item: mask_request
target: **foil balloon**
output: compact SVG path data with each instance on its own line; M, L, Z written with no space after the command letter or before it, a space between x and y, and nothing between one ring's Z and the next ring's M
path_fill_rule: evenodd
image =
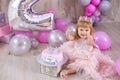
M9 46L10 53L14 55L22 55L28 53L31 47L31 41L29 37L22 34L17 34L19 35L15 35L10 41Z
M50 34L48 42L51 47L58 47L66 41L66 39L65 34L61 31L57 30L53 30Z
M13 29L18 30L26 30L24 29L29 30L40 30L44 29L44 30L48 29L52 29L54 28L53 24L54 20L54 14L49 12L47 13L40 13L42 14L35 12L34 11L32 8L34 5L34 4L38 2L40 0L11 0L9 5L8 12L8 17L10 25L13 26Z

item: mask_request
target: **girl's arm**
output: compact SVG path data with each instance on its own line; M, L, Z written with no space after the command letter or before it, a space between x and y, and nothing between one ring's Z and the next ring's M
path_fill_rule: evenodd
M71 34L70 30L66 30L65 33L67 40L74 40L76 38Z

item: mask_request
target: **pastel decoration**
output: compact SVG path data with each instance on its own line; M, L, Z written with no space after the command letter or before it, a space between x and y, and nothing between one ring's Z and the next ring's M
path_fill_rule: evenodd
M40 0L11 0L9 5L8 12L8 17L10 25L12 26L14 30L25 30L23 29L30 30L49 30L54 28L53 24L54 22L54 14L52 13L47 13L49 12L45 13L39 13L34 11L36 10L33 10L33 6ZM48 22L47 24L46 26L46 22Z
M28 31L16 30L15 33L15 35L20 34L21 34L25 35L29 37L33 37L33 32L32 31Z
M51 47L58 47L65 42L66 42L66 38L65 34L61 31L57 30L53 30L50 34L48 42Z
M109 1L105 0L101 1L101 2L99 6L99 10L103 12L105 11L109 11L111 7L111 3Z
M37 38L39 42L44 43L48 43L48 40L51 30L42 30L38 32L38 34Z
M94 4L88 4L90 5L86 6L86 11L92 14L96 11L96 6L92 5Z
M31 39L31 44L33 48L38 48L39 44L38 40L34 38Z
M12 38L10 41L9 46L9 50L11 55L12 54L18 56L23 55L28 53L31 47L31 41L29 37L25 35L21 34L17 34L19 35L16 35L13 37Z
M84 6L86 6L90 4L91 0L79 0L80 3Z
M95 23L96 23L100 22L101 18L100 20L100 16L96 16L95 19Z
M93 15L89 17L91 18L94 23L96 19L96 16Z
M55 27L56 29L64 32L65 30L66 25L69 24L69 21L65 19L57 19L55 25Z
M1 27L0 28L0 37L4 36L10 33L12 30L11 26L8 24L5 25Z
M96 33L95 31L95 42L99 47L101 50L105 50L109 49L112 45L110 44L112 44L111 40L109 36L106 32L101 31L97 31Z
M97 16L101 16L101 12L97 9L94 13L93 15Z
M85 12L85 16L89 16L88 17L92 15L93 14L89 12Z
M101 0L92 0L92 2L91 3L96 6L98 6L101 2Z

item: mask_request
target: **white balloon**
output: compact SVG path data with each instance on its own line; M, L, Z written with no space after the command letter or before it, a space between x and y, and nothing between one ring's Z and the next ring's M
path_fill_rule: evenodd
M9 45L10 53L16 55L22 55L28 53L31 47L31 42L30 38L22 34L17 34L19 35L15 35L10 41Z
M109 1L105 0L101 1L101 2L99 6L99 10L103 12L108 11L109 11L111 7L111 3Z
M90 4L91 0L79 0L79 2L84 6L88 6L86 5Z
M57 30L53 30L50 34L48 42L50 46L54 47L58 47L66 41L66 37L64 33L61 31Z

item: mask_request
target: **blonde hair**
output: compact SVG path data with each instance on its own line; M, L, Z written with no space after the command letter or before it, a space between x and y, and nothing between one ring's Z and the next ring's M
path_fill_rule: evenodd
M90 34L94 39L94 31L92 23L92 20L90 18L83 16L84 17L80 17L76 25L76 26L75 39L79 39L80 37L78 34L78 29L79 27L86 28L90 28Z

